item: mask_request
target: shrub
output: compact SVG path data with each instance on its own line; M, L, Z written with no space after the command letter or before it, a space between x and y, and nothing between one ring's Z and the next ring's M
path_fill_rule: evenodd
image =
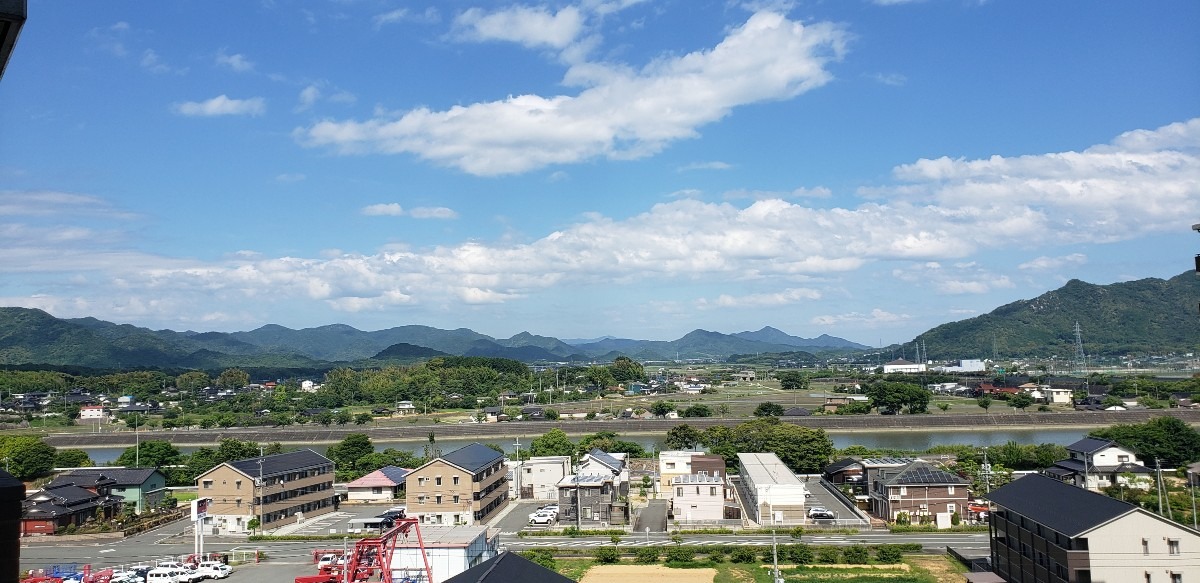
M567 536L573 538L580 536L582 530L576 526L572 525L567 527L562 530L562 535Z
M907 525L912 524L909 515L905 512L901 512L896 516L895 523L899 525Z
M843 554L843 562L849 564L865 564L869 562L870 555L867 547L860 545L853 545L844 549Z
M787 545L781 549L781 556L786 556L787 560L792 563L798 565L805 565L812 564L814 560L814 554L812 549L809 545L803 544Z
M755 563L757 560L755 550L753 547L739 546L734 548L730 554L730 561L734 563L740 563L744 564L749 563Z
M837 547L827 546L819 548L816 555L816 562L823 564L834 564L839 563L841 552Z
M692 547L675 546L667 549L665 555L667 562L682 562L684 563L693 561L695 556L695 551Z
M961 522L961 515L957 512L951 513L951 522L952 526L958 526Z
M594 556L597 562L604 564L611 564L619 562L620 558L620 554L617 548L613 546L603 546L597 548L594 553Z
M556 561L551 551L547 549L535 549L519 553L525 558L541 566L551 570L556 570Z
M657 548L651 547L640 547L635 552L635 562L641 564L650 564L657 563L659 556L659 552Z
M805 532L804 526L796 526L790 530L790 535L792 539L800 540Z
M902 559L902 552L899 545L880 545L876 550L876 559L879 563L888 564L893 564L900 563Z

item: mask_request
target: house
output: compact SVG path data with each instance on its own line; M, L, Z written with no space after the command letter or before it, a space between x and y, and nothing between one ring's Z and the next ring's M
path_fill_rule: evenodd
M627 496L629 487L629 470L625 453L615 453L611 454L597 449L593 449L581 459L576 472L581 474L598 473L607 473L612 475L619 496Z
M627 504L623 502L614 476L610 473L602 473L594 474L578 473L564 478L557 484L559 511L559 520L564 524L603 523L624 523L627 519L626 512Z
M1034 581L1049 583L1132 582L1171 583L1200 580L1200 532L1156 515L1126 502L1066 484L1048 476L1032 474L1013 481L985 495L997 507L990 517L990 552L993 571L1007 582Z
M720 521L725 518L726 501L729 496L725 481L720 475L692 474L674 476L670 484L671 498L671 514L674 520L687 523Z
M923 460L916 460L901 467L880 470L870 485L870 501L871 511L874 515L889 521L896 521L901 514L908 516L915 523L921 519L932 520L936 515L943 514L964 513L968 500L969 481Z
M369 502L389 502L400 497L405 488L405 479L410 470L391 465L390 464L346 484L347 494L347 500Z
M1070 388L1060 387L1056 387L1047 385L1042 387L1041 391L1043 395L1044 399L1047 404L1072 404L1073 392Z
M204 524L218 533L248 533L250 520L258 518L262 530L275 528L303 518L322 515L336 510L338 503L333 487L334 469L332 461L310 449L250 458L223 463L199 475L196 480L198 496L212 499Z
M448 526L424 525L420 528L420 540L424 545L424 554L418 544L418 537L413 535L397 537L390 561L391 581L427 581L424 572L427 560L433 576L431 583L441 583L457 579L459 575L496 557L499 552L499 530L480 525L476 526Z
M827 413L833 413L837 411L839 407L849 404L851 401L850 397L845 395L839 395L835 396L826 396L824 401L823 410Z
M410 401L399 401L396 406L396 414L403 415L407 415L414 414L418 411L414 404Z
M482 412L486 417L486 422L494 422L507 421L510 419L508 415L504 413L503 407L497 406L490 406L482 408Z
M926 371L926 365L914 363L903 359L897 359L884 364L882 368L884 374L901 373L920 373Z
M526 406L521 409L521 415L523 420L545 420L545 411L543 407L530 405L532 406Z
M812 412L808 409L803 407L792 407L787 409L783 412L782 416L787 417L792 417L811 416Z
M822 470L823 476L831 483L838 486L846 485L861 486L865 492L866 485L865 478L865 469L863 465L859 460L847 457L836 461L826 466Z
M661 451L658 456L658 472L660 488L669 497L671 484L674 477L692 474L692 456L703 451L679 450Z
M445 583L508 583L516 581L523 583L573 583L573 580L527 559L516 553L505 551L494 557L446 580ZM434 577L439 577L435 572Z
M748 497L747 505L756 515L748 517L761 525L801 524L806 519L805 508L808 490L804 483L773 453L738 453L739 472Z
M509 477L509 494L511 498L547 500L556 499L558 495L557 485L562 479L571 474L571 456L536 456L524 461L510 461L505 463L510 466Z
M752 382L756 380L756 374L754 370L743 370L736 374L735 377L739 382Z
M20 536L28 536L52 534L61 528L84 525L91 520L109 520L119 513L124 502L123 498L109 493L114 481L99 475L83 477L77 481L53 483L27 497L22 503Z
M111 480L110 493L121 496L125 504L133 504L135 514L141 514L158 508L168 493L165 473L155 468L83 468L69 471L59 475L50 483L76 483L81 479L104 479Z
M483 522L507 505L509 499L506 473L503 454L480 443L472 443L430 461L415 469L406 476L408 514L419 519L422 524L471 525Z
M111 419L103 405L87 405L80 408L80 412L79 419L81 423L88 424L95 424L111 422Z
M1081 487L1093 490L1119 485L1146 490L1150 488L1152 470L1144 466L1134 453L1109 440L1092 438L1084 438L1066 447L1070 458L1058 461L1044 472L1047 476Z

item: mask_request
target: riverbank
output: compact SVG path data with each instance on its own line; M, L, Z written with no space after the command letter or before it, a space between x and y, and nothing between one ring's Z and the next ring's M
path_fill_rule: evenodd
M438 440L477 439L481 441L493 441L497 439L536 437L556 427L575 437L607 430L622 435L663 435L677 424L685 423L699 429L718 425L733 426L749 421L744 418L691 418L681 419L568 421L550 422L546 421L417 425L371 426L244 428L140 431L136 436L133 432L41 434L47 443L58 448L83 448L129 447L139 441L164 440L178 446L202 447L215 445L225 438L291 445L330 444L340 441L351 433L365 433L376 443L396 443L426 441L431 435ZM1187 409L1164 409L1160 410L973 414L949 415L909 415L821 416L782 418L781 422L822 429L830 433L937 431L1039 429L1077 429L1084 433L1089 429L1120 424L1141 423L1160 416L1173 416L1193 425L1200 425L1200 411Z

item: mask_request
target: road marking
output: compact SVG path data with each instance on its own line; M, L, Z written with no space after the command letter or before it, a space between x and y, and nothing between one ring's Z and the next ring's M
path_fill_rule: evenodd
M115 552L116 549L113 549L109 548L111 549L106 549L98 551L100 553L104 553Z

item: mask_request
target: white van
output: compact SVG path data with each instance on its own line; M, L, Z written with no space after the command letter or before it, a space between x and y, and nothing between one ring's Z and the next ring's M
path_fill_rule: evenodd
M209 578L218 579L222 579L227 577L231 574L232 568L218 561L206 561L200 563L195 571Z
M146 583L185 583L177 578L177 570L171 568L159 567L151 570L146 574Z

